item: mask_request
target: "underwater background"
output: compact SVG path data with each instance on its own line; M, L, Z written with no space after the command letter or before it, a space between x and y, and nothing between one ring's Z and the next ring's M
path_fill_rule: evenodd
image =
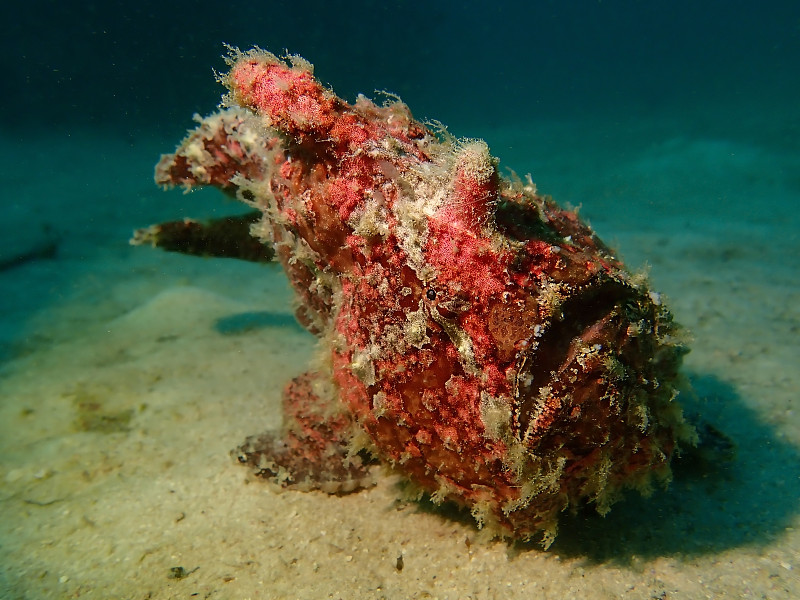
M791 1L359 2L92 2L80 4L34 1L4 5L0 131L0 525L0 598L176 598L497 598L800 598L800 4ZM133 230L159 221L226 215L243 209L212 190L162 192L153 182L153 166L192 126L192 113L212 113L224 91L213 73L225 71L224 44L298 54L315 64L315 74L348 101L383 90L398 94L419 119L440 120L457 136L484 138L504 168L531 175L541 191L579 211L635 271L645 270L692 338L683 369L692 387L680 400L701 431L701 452L676 463L674 482L648 499L632 494L603 518L592 512L564 516L558 539L546 552L525 544L477 543L470 521L397 500L395 481L349 497L274 491L269 485L249 483L227 454L247 435L280 423L280 389L314 354L314 338L294 322L290 289L279 268L218 259L197 259L128 245Z

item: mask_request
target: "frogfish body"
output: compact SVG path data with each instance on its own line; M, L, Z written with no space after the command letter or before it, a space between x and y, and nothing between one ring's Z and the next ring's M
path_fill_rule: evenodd
M679 444L693 437L676 401L679 365L685 351L669 311L641 278L630 275L616 256L573 211L564 210L538 192L530 179L504 178L484 141L458 139L415 120L406 105L392 97L381 106L362 96L349 105L315 79L311 65L298 57L282 59L260 49L230 53L225 108L201 120L173 154L163 156L156 170L156 182L168 186L215 186L260 211L249 231L280 260L297 295L296 319L319 338L325 366L292 380L284 391L284 429L249 438L235 453L240 461L282 486L342 493L370 485L372 462L379 461L436 502L451 501L470 510L480 526L500 537L554 539L559 512L591 501L604 513L626 487L645 489L670 477L670 459ZM138 240L158 242L161 228L140 231Z

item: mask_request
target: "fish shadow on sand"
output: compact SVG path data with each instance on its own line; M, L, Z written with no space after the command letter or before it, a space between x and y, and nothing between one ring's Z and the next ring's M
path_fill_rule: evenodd
M234 336L271 328L290 328L305 333L307 332L290 313L278 313L266 311L248 311L230 315L217 320L214 325L215 331L225 336Z
M776 430L744 403L732 385L711 375L689 374L694 394L683 394L680 400L688 419L697 427L700 440L697 448L687 449L673 461L673 480L667 489L655 489L649 498L630 490L604 518L590 505L574 514L562 514L558 535L549 552L565 557L583 558L595 563L612 562L625 564L662 556L693 556L710 554L745 545L766 546L783 534L800 508L797 501L800 496L800 450L781 438ZM213 327L223 335L241 335L273 327L302 328L290 314L256 311L239 313L219 319ZM416 503L418 511L434 513L473 527L474 522L467 512L450 505L435 506L427 499ZM509 543L509 553L513 555L530 551L541 551L541 546L533 541L526 543Z
M689 374L696 397L681 399L687 417L697 426L701 441L697 448L686 451L673 462L674 477L667 490L656 489L649 499L631 491L603 518L590 507L573 515L563 515L558 536L549 551L565 557L583 557L593 562L629 562L661 556L693 556L711 554L741 546L767 546L784 533L799 509L800 487L800 450L780 437L779 433L745 404L731 385L711 375ZM533 550L534 544L516 544L513 552Z

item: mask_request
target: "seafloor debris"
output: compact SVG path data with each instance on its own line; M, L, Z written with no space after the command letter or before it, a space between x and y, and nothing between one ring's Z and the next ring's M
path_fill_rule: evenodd
M52 235L48 228L45 228L45 236L41 239L26 239L27 246L22 248L6 247L0 253L0 272L8 270L39 260L56 258L58 252L59 242Z
M286 388L284 430L252 438L235 453L239 460L282 485L344 493L368 483L370 458L383 462L436 502L450 501L469 508L480 526L502 537L553 539L560 511L589 501L604 513L627 486L645 491L670 477L669 461L678 444L694 438L675 401L679 364L685 351L668 310L640 277L632 277L614 255L578 217L537 192L531 179L503 178L484 141L459 140L415 120L406 105L392 98L381 106L362 96L350 105L314 79L311 64L296 56L280 59L260 49L231 52L224 109L201 120L173 154L163 156L155 173L159 185L216 186L263 213L250 232L277 254L298 296L297 320L318 336L326 357L324 370L298 378Z

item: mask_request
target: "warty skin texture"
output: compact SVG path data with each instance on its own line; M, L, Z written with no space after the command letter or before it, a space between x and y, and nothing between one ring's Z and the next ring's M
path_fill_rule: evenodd
M575 212L564 210L538 192L530 179L504 178L484 141L454 139L415 120L406 105L392 98L380 106L362 96L349 105L315 79L311 65L298 57L282 59L258 49L229 56L226 108L202 120L173 154L163 156L156 170L156 182L169 186L214 185L263 212L251 233L273 247L297 294L297 320L319 337L325 368L291 382L284 395L285 429L252 438L236 452L240 460L281 485L340 493L368 485L370 461L378 459L436 502L451 501L468 508L489 534L552 542L560 511L592 501L604 513L627 486L646 490L670 477L669 461L679 443L693 440L675 400L684 350L669 312L641 278L633 277Z

